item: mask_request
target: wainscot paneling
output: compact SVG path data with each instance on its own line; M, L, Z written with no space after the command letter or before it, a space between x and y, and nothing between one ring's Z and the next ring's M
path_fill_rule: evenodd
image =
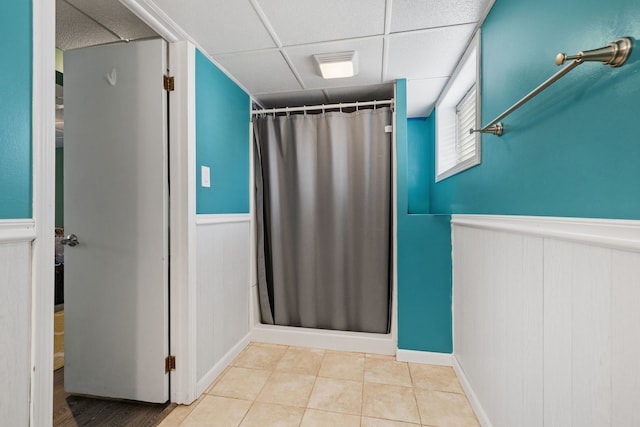
M249 329L250 215L198 215L197 220L197 263L196 267L197 299L197 366L198 394L204 391L226 366L244 347L248 343Z
M24 426L29 424L30 363L31 357L30 347L31 267L31 247L35 234L32 220L0 220L0 296L0 347L4 349L0 355L0 421L1 425Z
M640 365L640 221L600 220L588 219L455 215L452 220L453 260L454 363L482 425L499 427L524 426L623 426L640 425Z

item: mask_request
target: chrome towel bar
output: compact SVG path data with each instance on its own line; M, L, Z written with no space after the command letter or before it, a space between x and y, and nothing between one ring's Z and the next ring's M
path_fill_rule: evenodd
M505 130L501 120L516 110L566 74L581 64L586 61L599 61L606 65L617 67L623 65L628 58L631 52L633 44L630 38L625 37L608 44L607 46L593 50L583 51L575 55L567 55L563 53L558 54L555 61L556 65L562 65L568 60L573 60L568 65L553 75L516 103L485 126L480 129L469 129L470 134L477 132L495 134L493 135L501 136Z

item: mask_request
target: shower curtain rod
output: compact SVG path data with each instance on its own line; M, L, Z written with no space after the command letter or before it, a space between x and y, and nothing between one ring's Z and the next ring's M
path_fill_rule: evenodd
M378 100L362 102L341 103L333 104L325 104L309 106L287 107L256 110L252 110L252 115L266 114L287 113L305 111L303 112L310 111L347 108L356 107L356 108L367 106L375 106L373 107L389 105L393 108L394 103L394 99L387 100Z

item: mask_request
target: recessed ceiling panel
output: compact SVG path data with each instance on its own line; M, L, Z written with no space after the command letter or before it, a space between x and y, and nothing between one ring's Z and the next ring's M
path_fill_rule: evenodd
M491 0L393 0L391 23L391 32L398 32L446 26L458 24L478 22Z
M411 118L420 117L427 117L431 115L436 101L449 78L436 78L434 79L407 80L407 116Z
M311 1L289 0L256 0L268 19L280 41L284 46L377 35L384 34L385 12L385 0L329 0Z
M119 41L120 39L73 7L62 0L56 0L56 47L62 50L66 50L95 45Z
M475 24L457 26L392 35L389 41L389 53L386 79L396 79L400 78L415 79L446 77L450 76L453 71L472 35Z
M309 90L305 91L285 92L259 94L253 97L256 99L266 108L277 108L327 104L328 102L322 90Z
M99 1L93 0L65 0L70 4L81 10L88 15L124 39L132 40L157 36L157 34L136 16L131 12L118 0L103 0Z
M153 0L153 2L169 16L207 52L211 55L271 48L276 46L254 9L249 0Z
M289 91L302 89L294 75L279 51L277 50L244 53L216 56L213 58L238 80L251 94L265 92Z
M382 37L376 37L367 39L326 43L285 48L285 51L302 80L305 87L313 89L380 84L381 80L383 43ZM323 79L313 57L314 54L334 53L346 51L356 51L359 71L357 75L347 78Z

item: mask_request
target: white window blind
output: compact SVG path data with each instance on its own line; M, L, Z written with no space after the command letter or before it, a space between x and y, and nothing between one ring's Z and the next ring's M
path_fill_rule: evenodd
M476 86L475 83L456 107L456 134L455 143L456 163L460 163L469 160L475 156L476 148L476 139L474 134L470 134L469 130L476 127Z

